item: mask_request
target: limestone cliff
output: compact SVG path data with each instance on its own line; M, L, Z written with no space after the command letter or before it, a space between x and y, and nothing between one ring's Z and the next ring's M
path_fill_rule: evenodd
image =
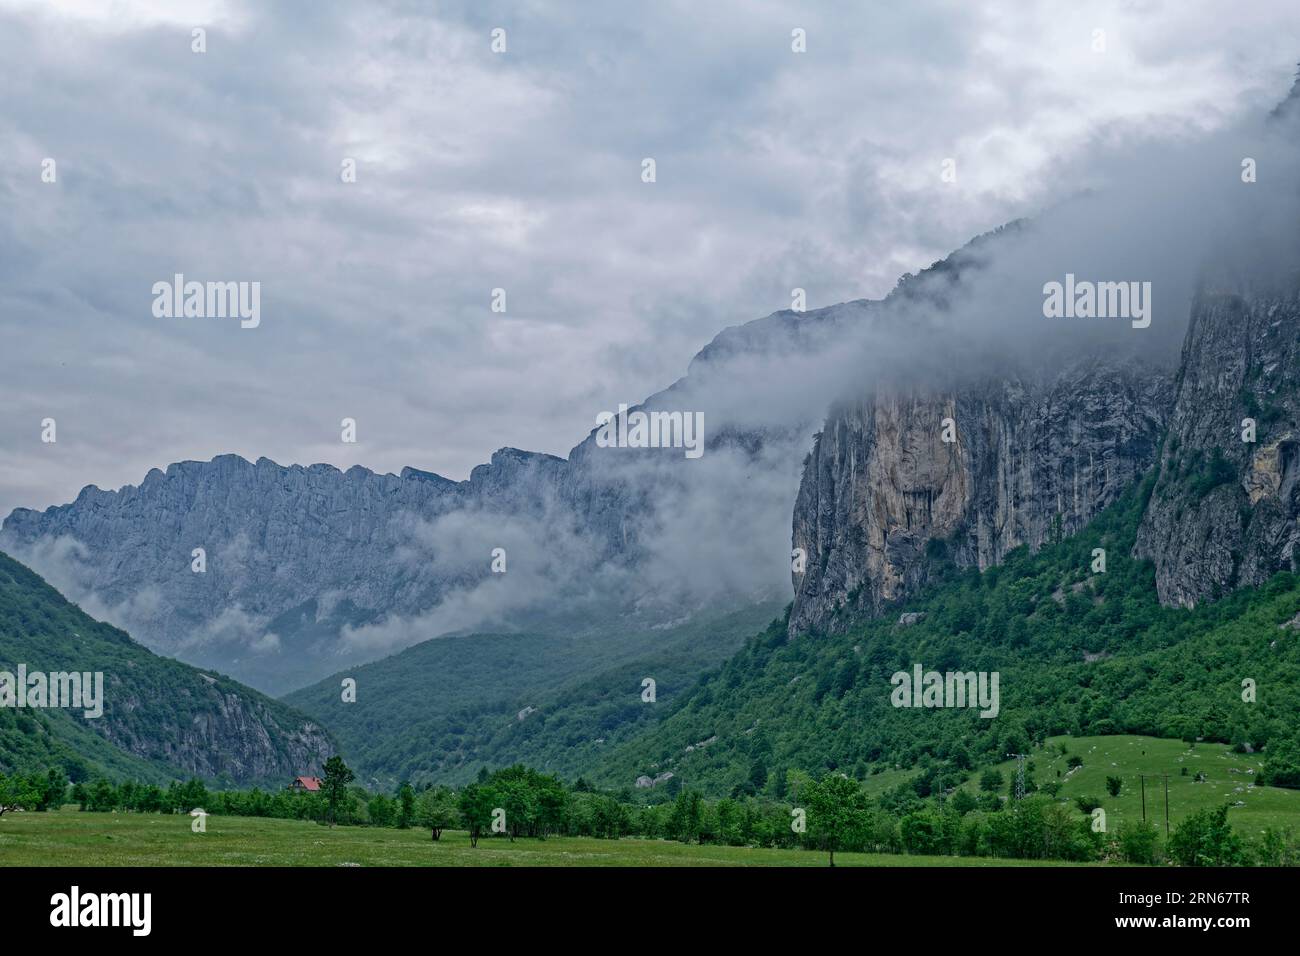
M1154 561L1161 602L1190 606L1240 586L1260 584L1278 570L1295 569L1300 538L1300 491L1296 490L1300 467L1300 285L1263 291L1206 291L1197 299L1186 341L1159 474L1139 535L1135 552Z
M1134 361L1116 364L1092 360L1075 362L1056 376L994 376L957 390L878 390L866 399L834 409L807 460L793 518L793 546L806 552L806 570L793 575L796 597L789 624L792 634L830 622L841 607L849 617L874 614L924 584L933 560L941 551L961 566L986 568L1020 545L1036 548L1054 535L1075 532L1145 473L1155 460L1171 392L1169 374Z

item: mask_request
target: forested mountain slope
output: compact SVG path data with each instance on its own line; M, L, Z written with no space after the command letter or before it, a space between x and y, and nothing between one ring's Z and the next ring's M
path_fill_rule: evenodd
M98 773L152 780L191 775L235 783L270 781L282 783L296 774L317 772L334 749L331 739L319 725L294 710L222 675L204 672L174 660L156 656L116 628L92 619L26 567L0 552L0 670L16 676L20 664L29 672L102 673L102 716L87 719L84 709L0 706L0 771L29 770L60 766L76 781Z
M787 769L839 770L860 778L888 768L930 764L960 770L1018 753L1054 734L1090 735L1124 733L1221 741L1260 751L1277 778L1300 786L1295 717L1300 711L1300 577L1282 572L1260 586L1192 610L1160 605L1151 564L1129 556L1152 485L1150 477L1074 536L1048 545L1033 556L1023 547L984 572L947 565L937 581L884 617L840 629L833 626L792 637L783 623L776 623L689 692L654 730L625 745L591 772L605 785L626 786L640 776L671 773L679 784L712 793L779 792ZM981 718L975 709L894 707L891 676L920 664L926 671L999 672L1000 708L995 719ZM1105 549L1106 571L1093 573L1096 548ZM1255 702L1243 701L1243 681L1255 682Z
M286 697L285 701L320 720L337 735L345 756L367 781L387 786L403 779L459 783L472 779L482 766L498 767L517 762L574 777L609 749L655 722L704 670L721 664L781 609L771 602L725 614L696 616L675 626L651 630L615 625L563 635L475 635L430 640L380 661L340 673ZM356 702L344 703L341 689L344 678L356 680ZM645 678L655 681L655 702L643 701Z

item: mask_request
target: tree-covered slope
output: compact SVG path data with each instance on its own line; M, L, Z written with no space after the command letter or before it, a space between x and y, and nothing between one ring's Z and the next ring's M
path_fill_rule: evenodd
M566 635L474 635L426 641L388 658L341 673L283 698L286 702L326 724L337 737L346 758L367 781L382 785L401 781L465 783L483 766L498 767L517 762L573 777L598 761L605 751L657 720L677 695L694 684L702 672L723 662L780 610L775 604L767 603L720 615L697 615L677 626L647 630L608 622ZM356 702L343 702L342 680L356 680ZM656 702L642 702L644 678L655 680Z
M156 656L116 628L89 617L28 568L0 552L0 670L16 676L20 664L29 672L103 673L102 716L88 719L82 709L0 706L0 772L62 766L75 781L97 773L151 780L190 775L233 782L280 781L317 769L333 749L328 735L316 724L287 706L220 675L203 672L174 660Z
M1125 733L1222 741L1263 752L1276 781L1300 785L1295 769L1296 714L1300 712L1300 632L1287 624L1300 612L1300 577L1283 572L1264 585L1194 610L1162 607L1157 600L1152 566L1131 558L1134 536L1152 486L1148 478L1076 535L1031 555L1021 548L986 572L949 568L942 580L886 616L840 633L813 632L790 637L780 621L749 641L739 653L696 685L653 730L626 744L588 772L604 785L624 786L642 775L673 773L673 783L716 793L780 791L787 769L839 770L860 778L891 767L929 766L935 775L961 776L965 769L1024 751L1053 734L1091 735ZM919 664L926 670L1000 673L1000 713L988 720L972 709L910 709L893 706L891 676ZM1106 571L1091 571L1096 548L1105 549ZM1256 702L1243 701L1243 680L1256 684ZM914 624L901 623L899 610L920 615Z

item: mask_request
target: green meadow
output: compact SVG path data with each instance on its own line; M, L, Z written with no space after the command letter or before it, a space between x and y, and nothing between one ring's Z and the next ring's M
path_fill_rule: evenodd
M814 851L683 844L675 841L635 839L605 840L577 837L521 838L512 843L505 837L482 838L474 849L463 831L445 831L439 841L431 841L429 831L362 827L327 827L311 822L257 818L208 816L206 834L191 833L191 818L179 815L80 812L70 805L57 812L6 814L0 821L0 865L13 866L637 866L826 866L826 854ZM836 853L836 865L890 867L1067 865L1049 861L1003 860L848 853Z

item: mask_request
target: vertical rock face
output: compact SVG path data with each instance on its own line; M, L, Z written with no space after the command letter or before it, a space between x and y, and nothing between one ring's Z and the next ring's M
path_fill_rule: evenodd
M1300 506L1297 478L1300 474L1300 291L1293 285L1288 292L1203 292L1194 305L1158 478L1137 539L1136 553L1155 562L1157 586L1162 603L1192 606L1236 587L1260 584L1279 569L1296 569ZM1255 421L1254 441L1248 439L1246 418Z
M789 624L792 634L828 624L839 607L854 615L871 615L912 592L926 581L931 561L942 551L962 566L989 567L1021 544L1036 548L1053 535L1073 533L1143 475L1155 460L1172 390L1168 374L1135 361L1117 364L1079 361L1052 379L1016 377L987 380L954 393L885 391L833 411L807 460L793 516L793 545L807 554L805 572L793 574L796 596Z

